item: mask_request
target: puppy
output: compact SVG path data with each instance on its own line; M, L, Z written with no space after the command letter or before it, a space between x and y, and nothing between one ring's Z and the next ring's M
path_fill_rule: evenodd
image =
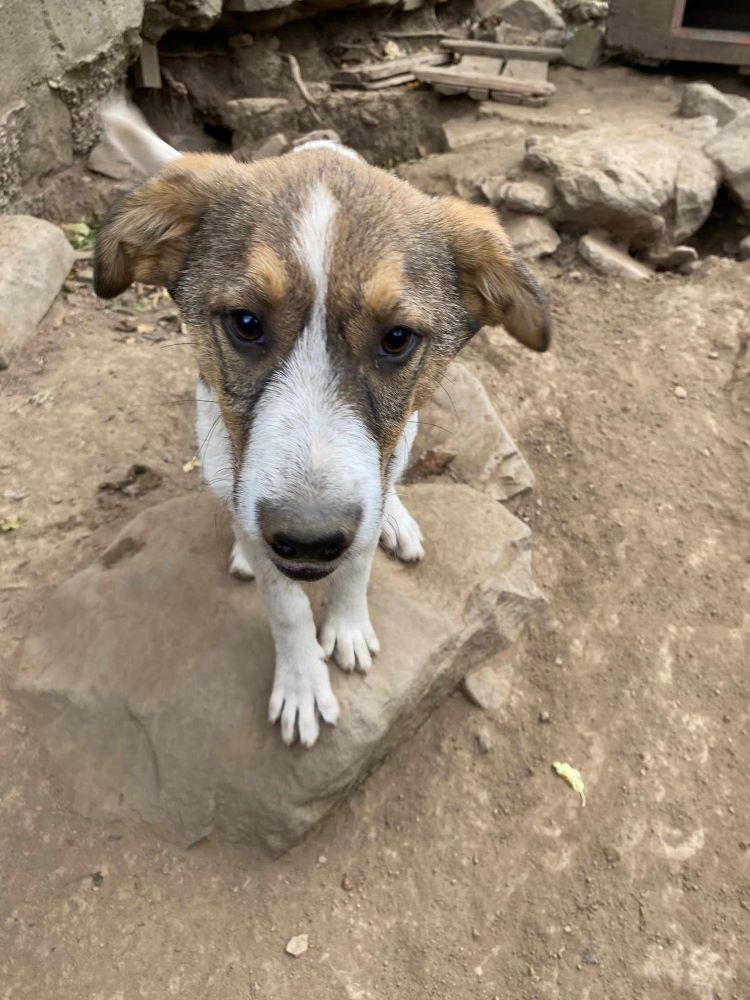
M321 719L334 725L340 712L325 661L332 657L343 670L367 671L380 647L368 614L367 587L377 543L406 563L423 558L421 531L395 492L417 430L417 410L434 392L448 364L482 326L502 324L513 337L534 350L545 351L549 341L547 310L539 286L516 256L493 211L452 198L430 198L339 145L316 140L284 156L247 164L216 154L180 154L157 137L133 109L115 104L103 113L111 142L148 176L108 218L98 236L94 266L96 294L110 299L136 281L167 286L189 331L198 364L197 432L204 479L232 512L235 538L229 569L238 576L257 579L268 612L277 659L268 715L287 743L315 744ZM302 582L327 580L326 612L318 633Z

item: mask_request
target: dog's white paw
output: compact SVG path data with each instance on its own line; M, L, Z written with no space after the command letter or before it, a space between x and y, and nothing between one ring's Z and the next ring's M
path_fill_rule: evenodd
M230 574L241 580L251 580L255 578L255 573L251 564L240 541L235 540L230 557L229 568Z
M381 530L380 543L385 550L405 562L415 562L424 559L423 538L417 522L410 514L395 492L391 492L386 499Z
M330 609L324 621L320 634L320 641L326 657L332 657L342 670L349 672L356 668L362 672L367 672L372 665L373 657L380 651L380 645L367 613L356 615L338 612L334 609Z
M319 736L318 712L325 722L334 725L339 717L339 705L330 683L329 673L322 648L316 643L309 648L291 650L277 654L273 689L269 705L269 719L271 723L280 722L282 740L288 745L294 743L297 734L304 747L313 747Z

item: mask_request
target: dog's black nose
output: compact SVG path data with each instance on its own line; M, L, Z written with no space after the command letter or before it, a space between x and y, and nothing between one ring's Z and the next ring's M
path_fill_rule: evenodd
M279 557L287 561L309 562L316 563L328 563L333 562L341 556L351 544L352 538L348 537L342 530L329 535L315 539L302 538L282 532L275 533L269 540L270 547Z
M336 562L353 543L361 518L361 509L357 506L323 506L287 504L282 506L262 501L257 508L262 535L276 558L289 566L327 567Z

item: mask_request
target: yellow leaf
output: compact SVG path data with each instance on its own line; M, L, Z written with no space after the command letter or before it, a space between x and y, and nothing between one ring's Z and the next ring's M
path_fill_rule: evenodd
M580 795L582 806L585 806L586 802L584 783L581 772L566 762L560 762L556 761L552 763L553 770L568 783L572 789Z
M20 517L16 516L11 518L0 518L0 532L6 533L18 530L21 525Z

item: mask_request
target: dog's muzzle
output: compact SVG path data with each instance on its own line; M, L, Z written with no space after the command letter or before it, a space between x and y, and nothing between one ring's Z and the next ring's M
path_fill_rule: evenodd
M286 503L281 505L262 500L258 505L258 521L263 538L270 551L271 559L276 567L289 578L300 581L318 581L334 571L353 542L361 520L361 508L357 506L334 507Z

